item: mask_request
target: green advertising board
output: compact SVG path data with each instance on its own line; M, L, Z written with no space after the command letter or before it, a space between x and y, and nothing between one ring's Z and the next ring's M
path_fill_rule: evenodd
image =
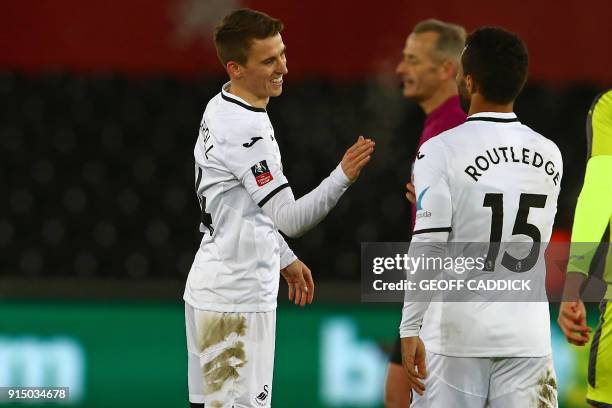
M0 386L69 386L70 400L64 403L24 405L25 401L2 401L0 406L56 406L96 408L123 407L187 407L186 354L182 303L125 303L25 302L0 302ZM321 304L300 308L285 304L278 308L275 366L273 390L273 406L297 408L336 407L382 407L382 394L388 351L393 343L400 315L399 305L343 305ZM553 323L553 349L560 390L561 407L584 407L588 350L567 345ZM593 307L589 314L591 326L596 323L597 314Z

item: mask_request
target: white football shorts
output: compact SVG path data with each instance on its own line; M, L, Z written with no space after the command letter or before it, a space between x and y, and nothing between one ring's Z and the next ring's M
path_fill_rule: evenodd
M196 309L185 303L185 316L188 358L188 377L189 401L194 404L203 404L207 408L258 408L271 406L275 342L275 332L276 312L238 313L213 312Z
M556 377L551 356L537 357L481 358L469 357L453 357L427 352L426 359L427 377L425 381L425 391L423 397L415 393L411 408L438 408L442 407L465 408L501 408L534 407L558 408Z

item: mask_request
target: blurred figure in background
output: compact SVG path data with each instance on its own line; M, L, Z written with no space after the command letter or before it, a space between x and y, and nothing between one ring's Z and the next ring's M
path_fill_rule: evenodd
M572 243L567 271L564 300L561 304L558 320L559 325L569 343L583 347L589 340L590 329L587 325L586 309L580 297L580 290L590 273L601 276L608 286L600 305L600 322L592 340L588 369L588 382L587 401L594 407L612 407L612 307L609 303L612 299L612 248L610 248L610 231L612 221L612 89L597 96L587 117L587 166L583 187L577 202L571 239ZM598 251L599 244L602 239L607 240L605 251ZM594 259L598 255L601 259Z
M427 115L422 133L417 144L417 151L423 143L435 136L464 122L467 114L461 109L455 78L457 73L459 58L465 42L466 32L461 26L433 19L429 19L418 23L408 37L403 51L402 59L395 70L402 80L404 96L417 102ZM410 385L402 366L400 338L398 334L390 359L385 385L385 407L390 408L404 408L409 405L411 397ZM414 187L408 182L407 197L413 205L412 210L412 231L416 214L415 207Z

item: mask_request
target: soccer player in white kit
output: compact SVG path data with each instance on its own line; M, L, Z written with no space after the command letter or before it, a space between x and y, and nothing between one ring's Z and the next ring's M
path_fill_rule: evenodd
M282 170L281 156L266 109L269 98L282 94L283 75L287 74L285 47L280 34L283 23L255 10L241 9L225 17L215 30L215 45L220 59L231 79L209 102L205 110L194 152L196 189L201 208L200 231L204 234L188 276L184 294L187 344L189 401L192 407L270 407L275 341L276 302L280 270L289 285L289 297L302 306L313 299L314 287L310 271L290 250L279 231L296 238L319 223L335 205L369 160L375 143L360 136L355 144L347 150L341 162L321 184L297 201Z
M513 103L525 83L528 64L528 54L523 42L515 35L500 28L480 28L467 38L458 75L459 92L469 108L467 122L445 132L425 143L420 149L414 170L416 194L418 201L416 226L409 251L410 256L443 257L447 243L522 242L524 246L543 250L551 235L562 175L562 156L555 144L521 123L513 111ZM557 407L556 379L552 362L548 303L544 300L528 302L473 301L467 302L415 302L407 293L400 329L403 364L416 395L412 407L494 408ZM501 273L526 273L543 288L546 270L543 261L533 262L533 258L514 258L510 251L495 253L495 245L485 244L489 249L486 267L492 280Z

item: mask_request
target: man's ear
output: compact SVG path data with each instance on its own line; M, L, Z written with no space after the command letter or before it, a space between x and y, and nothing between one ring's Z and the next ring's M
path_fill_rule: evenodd
M458 71L458 63L450 59L445 59L442 64L443 74L443 79L445 80L452 79L456 78Z
M231 79L240 79L243 75L243 68L241 65L234 61L231 61L227 62L226 67L228 73Z
M468 91L469 95L476 93L477 91L476 83L474 81L471 75L467 75L465 76L466 88Z

